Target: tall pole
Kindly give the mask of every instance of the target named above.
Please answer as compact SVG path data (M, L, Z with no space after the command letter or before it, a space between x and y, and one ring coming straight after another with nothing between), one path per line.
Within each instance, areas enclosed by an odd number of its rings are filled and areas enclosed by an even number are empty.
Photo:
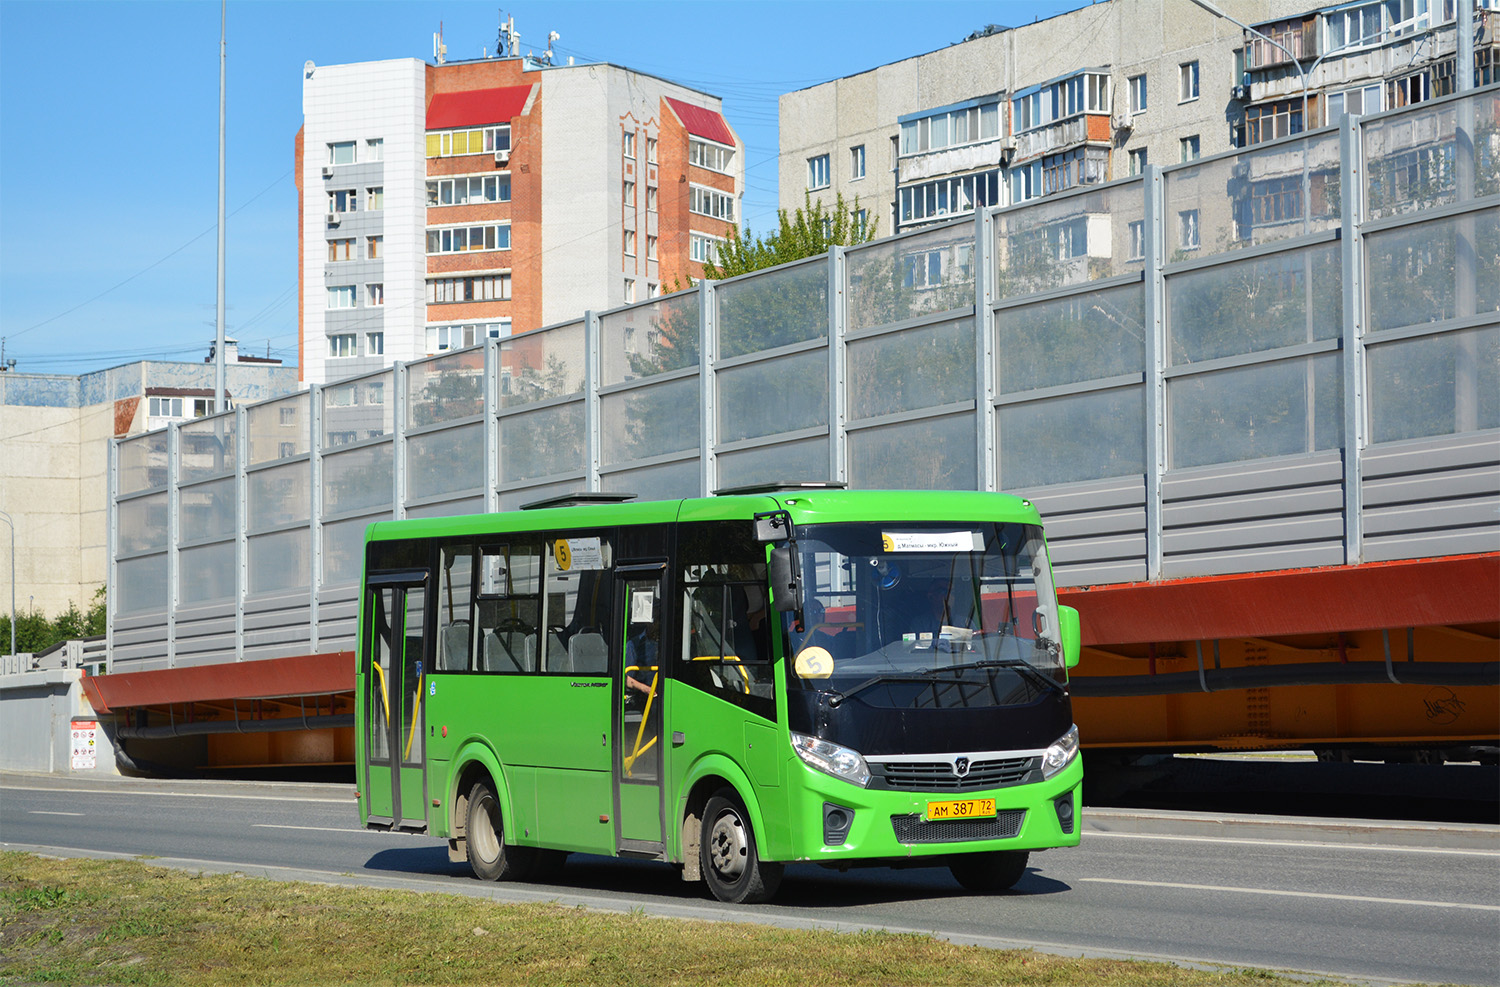
M216 338L215 353L215 394L214 413L225 410L225 156L225 122L226 38L227 0L221 0L219 136L217 226Z
M16 549L14 524L11 518L7 513L0 511L0 520L4 520L10 529L11 543L11 610L10 633L10 653L13 657L16 653L16 609L15 602L16 594L15 561Z

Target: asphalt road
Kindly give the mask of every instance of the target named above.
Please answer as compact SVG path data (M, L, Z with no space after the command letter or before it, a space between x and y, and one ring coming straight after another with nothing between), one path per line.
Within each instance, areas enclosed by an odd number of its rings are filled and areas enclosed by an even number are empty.
M1500 827L1224 817L1200 813L1092 811L1085 814L1083 847L1035 854L1028 874L1010 894L988 897L969 895L942 869L827 871L811 866L790 868L775 904L729 907L706 899L701 885L682 883L667 865L573 856L558 881L547 885L491 885L475 881L464 866L448 864L445 845L432 839L359 830L352 786L232 782L111 780L0 775L0 848L154 856L157 863L293 879L448 891L513 900L552 900L607 909L845 929L878 928L931 932L962 943L1311 972L1357 979L1500 985Z

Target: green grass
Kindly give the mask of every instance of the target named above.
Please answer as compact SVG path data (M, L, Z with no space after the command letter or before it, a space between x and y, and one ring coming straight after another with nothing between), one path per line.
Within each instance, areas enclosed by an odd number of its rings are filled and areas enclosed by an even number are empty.
M1210 985L1266 987L1267 980L1302 984L1260 971L1207 972L1158 963L1065 958L1023 950L1002 951L950 944L928 936L865 931L850 933L778 929L754 925L650 918L638 909L618 915L553 904L501 904L460 895L351 888L182 872L132 861L63 860L0 852L0 983L188 985L543 984L567 985L794 984L1044 985Z

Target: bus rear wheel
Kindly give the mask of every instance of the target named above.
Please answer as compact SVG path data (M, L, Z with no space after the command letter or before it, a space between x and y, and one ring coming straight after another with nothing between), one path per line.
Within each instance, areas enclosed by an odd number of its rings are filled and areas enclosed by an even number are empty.
M700 847L701 870L715 899L729 903L762 903L773 897L782 879L784 868L781 864L760 861L748 815L737 796L730 789L724 789L708 800L703 814Z
M468 800L465 843L468 862L479 879L488 881L525 880L535 860L535 852L528 848L505 845L503 825L497 798L487 783L478 781L471 789Z

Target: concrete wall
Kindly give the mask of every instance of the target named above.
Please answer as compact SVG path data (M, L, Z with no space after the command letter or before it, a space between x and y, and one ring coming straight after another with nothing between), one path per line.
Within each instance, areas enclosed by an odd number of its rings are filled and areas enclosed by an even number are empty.
M118 774L113 746L106 734L106 726L98 721L83 695L81 684L82 671L75 668L55 668L0 675L0 708L5 712L0 718L0 770L47 773L69 773L75 771L72 766L75 720L79 726L94 722L94 768L76 768L79 774Z

